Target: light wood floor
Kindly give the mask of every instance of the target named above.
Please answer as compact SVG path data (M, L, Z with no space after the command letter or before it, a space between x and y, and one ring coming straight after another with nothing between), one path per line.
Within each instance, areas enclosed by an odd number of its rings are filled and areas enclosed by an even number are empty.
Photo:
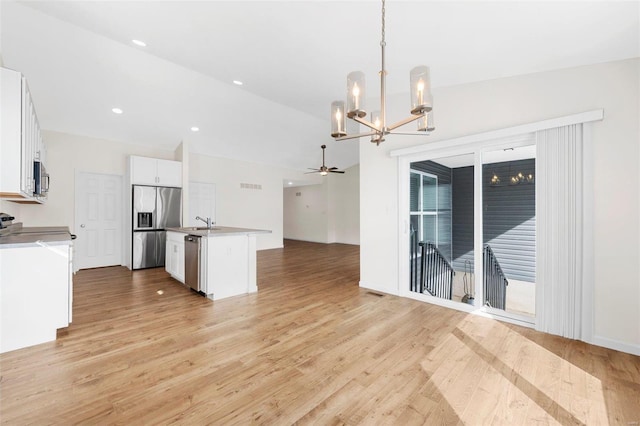
M80 271L75 278L74 324L60 333L57 341L0 355L1 387L0 420L5 424L293 424L542 424L637 425L640 420L640 357L629 355L394 296L379 296L359 288L359 247L285 241L285 248L258 252L259 293L213 302L188 291L160 269L132 272L120 267Z

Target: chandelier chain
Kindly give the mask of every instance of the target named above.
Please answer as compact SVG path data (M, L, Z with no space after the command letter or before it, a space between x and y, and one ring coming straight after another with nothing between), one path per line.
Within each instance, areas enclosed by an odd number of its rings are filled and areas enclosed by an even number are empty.
M382 14L381 12L382 18L382 31L381 46L385 46L386 45L385 36L385 16L386 12L385 5L385 0L382 0Z

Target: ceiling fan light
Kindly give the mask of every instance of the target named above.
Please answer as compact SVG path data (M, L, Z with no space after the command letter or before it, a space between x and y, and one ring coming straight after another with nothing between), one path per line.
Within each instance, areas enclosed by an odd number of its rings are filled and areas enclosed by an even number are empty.
M432 108L431 94L430 71L428 66L417 66L410 71L410 82L411 104L411 113L414 115L419 115L425 112L429 112Z
M347 117L352 118L357 117L361 118L366 116L365 100L366 92L366 81L364 73L360 71L356 71L348 74L347 79Z
M346 134L346 124L345 105L343 101L334 101L331 105L331 136L335 138L345 136Z

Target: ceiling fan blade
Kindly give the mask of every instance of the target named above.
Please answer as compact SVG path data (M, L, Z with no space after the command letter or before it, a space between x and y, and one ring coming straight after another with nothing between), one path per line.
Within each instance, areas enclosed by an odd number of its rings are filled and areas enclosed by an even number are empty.
M329 168L329 170L336 170L339 168L337 167L333 167Z
M330 173L339 173L343 174L345 173L344 171L336 170L329 170Z
M311 168L307 168L308 170L321 171L319 169Z
M315 170L310 172L306 172L303 174L311 174L318 173L321 171L317 170Z

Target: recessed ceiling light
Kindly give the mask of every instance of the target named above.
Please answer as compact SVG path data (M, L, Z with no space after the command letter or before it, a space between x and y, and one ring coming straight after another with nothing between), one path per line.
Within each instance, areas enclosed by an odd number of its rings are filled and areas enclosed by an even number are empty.
M123 110L119 108L112 108L112 112L116 114L122 114L123 112Z
M194 132L198 132L200 129L199 128L194 126L195 127L191 127L191 131Z
M243 82L238 80L233 80L233 83L240 86L243 85Z
M292 182L288 182L288 185L292 185L294 183Z
M144 47L146 47L146 43L142 41L136 39L132 39L132 43L139 46Z

